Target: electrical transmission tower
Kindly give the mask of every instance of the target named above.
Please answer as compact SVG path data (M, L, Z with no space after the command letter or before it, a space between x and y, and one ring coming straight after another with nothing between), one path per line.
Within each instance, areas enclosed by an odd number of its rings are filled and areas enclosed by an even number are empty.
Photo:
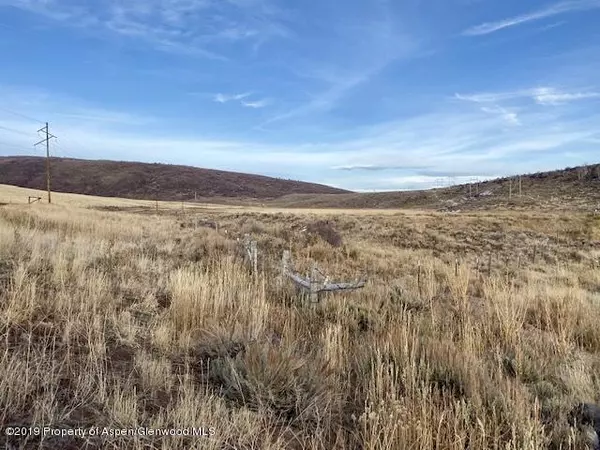
M55 138L56 140L56 136L52 135L49 131L49 126L47 121L45 127L41 128L38 132L45 132L45 138L33 145L36 146L43 143L47 144L46 145L46 173L47 183L48 199L48 203L51 203L51 188L50 165L50 158L49 145L50 139Z

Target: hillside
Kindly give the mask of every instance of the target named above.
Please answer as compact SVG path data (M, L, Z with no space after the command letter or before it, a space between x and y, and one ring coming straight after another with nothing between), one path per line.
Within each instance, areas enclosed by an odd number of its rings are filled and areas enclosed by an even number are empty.
M411 208L458 211L500 208L515 209L531 208L592 210L600 208L600 164L522 175L520 196L517 177L512 177L512 194L510 178L502 178L469 185L465 184L430 190L369 193L356 193L318 184L279 179L263 176L175 165L109 161L96 161L60 158L52 158L52 191L110 197L167 201L174 200L198 201L223 204L256 205L264 204L273 207L296 208L388 209ZM45 190L45 159L40 157L0 157L0 184Z
M287 207L324 208L421 208L443 210L466 210L500 208L518 209L532 207L552 209L581 209L586 210L600 208L600 164L591 165L525 175L521 175L521 196L519 196L518 177L512 177L512 196L511 194L511 178L503 178L472 184L466 184L436 189L417 191L366 193L351 193L332 195L313 195L295 194L279 198L269 203L274 206Z
M135 162L100 161L60 158L51 158L52 191L111 197L158 200L192 200L197 196L201 198L215 198L268 199L293 194L336 194L349 192L327 186L304 182L280 179L256 175L176 165L139 163ZM45 157L0 157L0 184L8 184L21 187L46 190Z

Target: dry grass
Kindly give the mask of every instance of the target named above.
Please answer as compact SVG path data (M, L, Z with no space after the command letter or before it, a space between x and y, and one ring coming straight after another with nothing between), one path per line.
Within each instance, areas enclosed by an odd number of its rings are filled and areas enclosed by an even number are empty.
M108 211L115 210L121 210L151 214L157 213L156 207L158 203L158 215L179 213L182 209L182 202L184 212L191 212L199 210L210 212L232 212L266 214L289 214L304 215L309 214L324 215L339 214L360 216L377 214L382 215L393 215L400 214L415 215L426 214L418 209L402 210L398 209L372 210L367 209L297 208L262 206L244 206L229 204L208 203L185 201L165 201L143 200L122 198L93 196L67 193L52 192L52 204L56 206L86 208L91 208ZM27 205L29 196L42 198L41 204L47 204L47 192L42 190L24 188L10 185L0 184L0 204Z
M501 449L584 449L580 436L567 424L567 413L577 401L600 401L600 330L597 325L600 304L599 239L600 224L594 216L523 213L474 213L469 215L340 213L309 211L299 214L225 208L179 213L175 205L169 214L154 215L150 205L144 214L90 210L78 206L130 206L78 197L71 202L57 194L57 205L4 205L0 210L0 424L65 427L160 428L215 427L212 437L158 437L136 436L13 438L8 442L25 448L238 449ZM277 263L283 249L291 249L298 270L305 271L313 259L333 278L348 279L365 272L370 276L367 287L358 292L328 296L320 307L307 307L288 283L277 283ZM249 231L259 243L259 276L251 275L236 239ZM336 248L311 231L319 220L326 220L343 241ZM204 225L218 221L219 230Z

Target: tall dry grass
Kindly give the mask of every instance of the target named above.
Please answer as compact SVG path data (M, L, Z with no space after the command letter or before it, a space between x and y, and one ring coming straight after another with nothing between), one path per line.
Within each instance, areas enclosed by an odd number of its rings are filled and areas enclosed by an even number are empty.
M7 425L125 428L143 426L155 428L215 427L215 435L200 437L162 437L136 436L13 438L5 442L25 448L75 448L398 449L583 449L583 438L566 423L567 413L576 401L599 401L600 333L597 326L600 279L594 262L598 255L587 218L574 216L563 222L493 213L466 216L416 215L333 215L329 218L342 237L334 247L310 232L310 225L324 216L230 211L159 216L87 210L71 206L3 206L0 211L0 423ZM307 307L289 284L277 280L281 250L291 248L298 271L306 271L314 259L322 269L338 279L368 273L369 284L362 291L328 296L319 307ZM236 239L250 230L260 244L259 276L251 274ZM545 242L532 262L531 242ZM220 221L219 231L203 226L207 219ZM494 257L489 276L486 256L491 247ZM581 228L584 240L569 238Z

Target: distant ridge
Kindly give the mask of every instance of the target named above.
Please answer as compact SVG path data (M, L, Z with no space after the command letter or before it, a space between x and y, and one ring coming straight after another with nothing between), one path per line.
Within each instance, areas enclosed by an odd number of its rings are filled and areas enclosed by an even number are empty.
M425 190L370 193L357 193L339 194L334 196L325 194L314 195L306 194L295 194L282 197L271 202L271 206L302 208L337 208L354 209L361 208L390 209L399 208L432 209L450 211L462 211L503 208L510 209L540 209L584 210L593 211L600 208L600 163L557 170L521 175L522 196L519 196L518 176L507 177L476 183L458 185L442 188Z
M58 192L137 199L164 200L192 200L196 197L201 198L219 197L245 199L272 199L286 195L297 194L332 194L349 193L349 191L318 184L274 178L265 176L168 164L61 158L51 158L52 190ZM45 165L45 157L7 156L0 158L0 183L41 190L46 190Z

